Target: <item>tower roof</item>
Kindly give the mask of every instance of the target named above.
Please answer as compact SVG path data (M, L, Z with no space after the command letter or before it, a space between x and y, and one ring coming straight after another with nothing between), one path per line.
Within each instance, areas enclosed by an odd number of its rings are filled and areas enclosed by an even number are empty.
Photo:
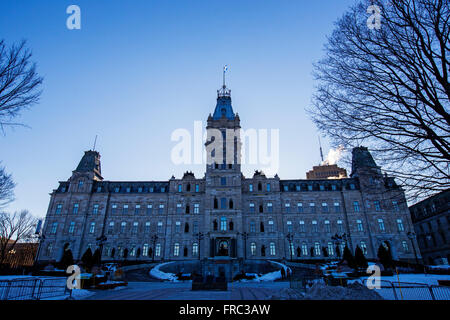
M235 114L234 114L231 102L231 90L228 90L225 85L224 85L221 90L218 90L218 94L217 101L215 109L213 116L213 120L218 120L224 117L230 120L234 120L235 118Z
M100 156L99 152L91 150L87 150L89 151L85 151L85 153L78 165L75 171L78 172L93 172L95 177L100 179L100 180L104 179L101 176L101 169Z
M357 147L353 148L352 153L352 170L351 177L355 174L358 169L363 168L373 168L378 169L378 167L373 158L367 147L359 146L361 147Z

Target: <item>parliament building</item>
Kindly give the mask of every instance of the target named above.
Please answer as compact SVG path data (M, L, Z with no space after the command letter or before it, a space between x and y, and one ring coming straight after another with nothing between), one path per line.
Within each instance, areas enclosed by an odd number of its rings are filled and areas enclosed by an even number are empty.
M240 117L233 111L230 92L225 85L218 91L217 104L213 114L208 116L206 149L208 160L204 177L200 178L188 171L180 178L173 177L167 181L142 181L122 182L105 180L102 175L99 152L92 150L86 152L68 180L60 182L57 188L52 192L43 228L38 257L40 263L59 261L64 251L70 249L75 260L79 259L88 248L101 250L102 261L120 261L125 260L160 261L191 260L218 257L279 260L284 259L302 260L335 259L341 256L345 245L354 253L358 245L368 259L375 259L380 245L389 248L394 259L414 261L413 246L418 247L415 239L409 239L407 233L414 230L403 191L392 178L383 173L365 146L352 149L352 165L350 175L311 179L281 179L277 176L269 177L257 170L252 177L246 177L241 173L240 150ZM223 149L217 147L218 137L214 132L221 132ZM222 153L223 160L217 161L216 153ZM227 132L233 132L231 144Z

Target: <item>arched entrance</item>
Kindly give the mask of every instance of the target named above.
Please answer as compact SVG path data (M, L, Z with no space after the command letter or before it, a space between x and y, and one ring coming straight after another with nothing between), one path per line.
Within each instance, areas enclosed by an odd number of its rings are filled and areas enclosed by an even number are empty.
M228 256L229 254L229 244L228 240L221 240L219 241L218 250L218 256Z

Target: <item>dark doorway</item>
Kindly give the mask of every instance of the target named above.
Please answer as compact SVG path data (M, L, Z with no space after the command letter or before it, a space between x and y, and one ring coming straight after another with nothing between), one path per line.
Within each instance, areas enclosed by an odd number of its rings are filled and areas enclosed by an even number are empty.
M229 254L229 246L228 241L224 240L221 240L219 243L218 252L218 256L228 256Z

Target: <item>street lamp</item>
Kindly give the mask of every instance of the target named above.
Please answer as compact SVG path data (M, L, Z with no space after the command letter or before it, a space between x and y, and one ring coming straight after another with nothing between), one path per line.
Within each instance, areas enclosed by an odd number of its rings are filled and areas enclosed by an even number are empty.
M152 262L154 262L155 253L155 249L156 243L158 239L158 237L155 233L151 238L152 244Z
M104 255L103 254L103 246L106 241L107 241L107 237L104 235L101 236L97 238L96 239L100 249L100 256Z
M292 247L293 235L290 233L289 232L286 236L286 237L289 242L289 246L290 258L291 263L293 259L293 254L292 249L293 249Z
M412 244L415 257L416 263L418 266L419 264L419 263L416 250L414 242L415 237L416 239L416 234L413 232L409 231L407 234L407 235L410 240Z
M246 242L248 238L249 234L246 232L245 232L241 233L241 234L244 241L244 262L247 258L247 253L246 255L247 249Z

